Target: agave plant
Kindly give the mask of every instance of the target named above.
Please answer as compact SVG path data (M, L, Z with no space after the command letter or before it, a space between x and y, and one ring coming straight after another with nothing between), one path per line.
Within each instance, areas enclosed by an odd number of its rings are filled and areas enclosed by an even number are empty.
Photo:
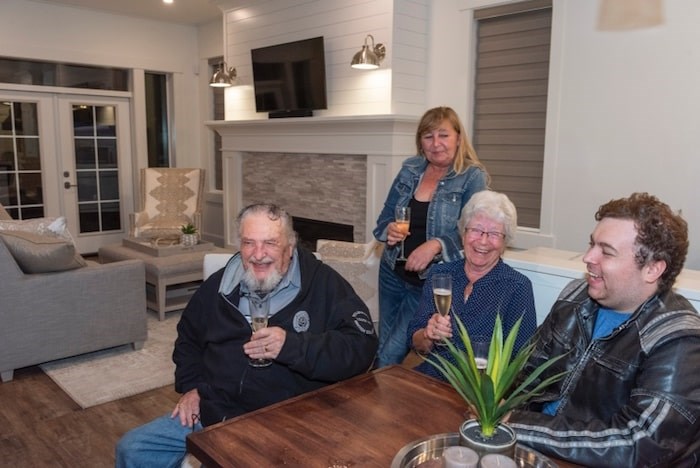
M181 226L181 232L184 234L195 234L197 233L197 229L195 225L191 223L188 223L188 224Z
M522 316L513 326L504 342L501 317L497 315L488 354L487 366L484 372L478 370L476 364L470 338L466 328L458 317L454 317L459 329L459 337L465 349L460 349L449 340L445 340L450 353L454 357L456 365L434 352L426 359L440 371L470 407L481 427L481 433L484 438L492 438L497 426L510 411L542 391L548 386L562 378L567 372L558 373L545 379L532 388L528 388L542 373L563 356L554 357L541 364L515 388L513 388L516 380L535 348L535 343L531 342L521 348L516 355L512 357L515 342L522 320Z

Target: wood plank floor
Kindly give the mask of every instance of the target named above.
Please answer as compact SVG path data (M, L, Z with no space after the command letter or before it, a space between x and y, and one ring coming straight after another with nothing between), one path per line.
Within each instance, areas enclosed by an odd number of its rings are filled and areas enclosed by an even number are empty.
M179 396L174 390L172 385L83 410L48 377L37 366L16 370L13 381L0 384L0 467L114 467L114 445L125 432L172 410Z
M36 366L16 370L13 381L0 384L0 467L36 467L97 468L114 466L114 449L117 441L126 431L171 411L179 397L172 385L83 410L46 375ZM402 365L412 367L420 362L420 358L411 352Z

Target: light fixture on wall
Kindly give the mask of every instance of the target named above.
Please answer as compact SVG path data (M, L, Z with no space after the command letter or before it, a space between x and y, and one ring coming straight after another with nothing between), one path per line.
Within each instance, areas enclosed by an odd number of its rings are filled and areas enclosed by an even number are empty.
M218 68L212 76L209 85L212 87L231 87L237 76L236 69L232 67L228 68L226 62L222 62Z
M384 45L380 43L375 45L373 36L369 33L365 39L362 49L354 55L351 63L351 67L357 69L375 69L379 67L379 65L386 55L386 49ZM368 44L368 39L371 39L371 48Z

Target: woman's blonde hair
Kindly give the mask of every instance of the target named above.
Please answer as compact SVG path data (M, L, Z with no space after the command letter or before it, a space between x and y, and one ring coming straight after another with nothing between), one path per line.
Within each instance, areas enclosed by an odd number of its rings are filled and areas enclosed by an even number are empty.
M419 123L416 134L416 145L418 154L425 156L423 152L421 143L422 135L439 128L443 121L447 120L459 136L459 143L453 163L453 168L456 173L460 174L466 171L468 167L473 165L481 168L488 175L488 174L467 137L466 132L456 112L450 107L441 106L430 109L423 114Z

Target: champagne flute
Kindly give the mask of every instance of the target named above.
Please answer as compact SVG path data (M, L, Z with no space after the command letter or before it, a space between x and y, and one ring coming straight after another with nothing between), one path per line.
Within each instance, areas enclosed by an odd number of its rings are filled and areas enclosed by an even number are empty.
M432 286L433 296L437 311L442 317L447 316L451 308L452 296L452 278L450 274L435 274L432 278ZM445 346L445 342L442 341L435 343L440 346Z
M484 373L487 367L488 359L488 355L490 344L490 338L485 336L476 336L470 339L477 369L482 373Z
M251 318L251 326L254 332L266 327L268 323L269 307L269 298L261 298L254 296L249 296L248 299ZM259 358L261 359L250 359L249 364L253 367L265 367L271 365L272 361L269 359Z
M406 261L407 259L404 253L404 244L405 236L407 236L409 231L411 211L410 207L406 206L397 206L395 210L395 222L397 223L399 230L403 233L404 237L401 242L401 253L397 260L400 261Z

